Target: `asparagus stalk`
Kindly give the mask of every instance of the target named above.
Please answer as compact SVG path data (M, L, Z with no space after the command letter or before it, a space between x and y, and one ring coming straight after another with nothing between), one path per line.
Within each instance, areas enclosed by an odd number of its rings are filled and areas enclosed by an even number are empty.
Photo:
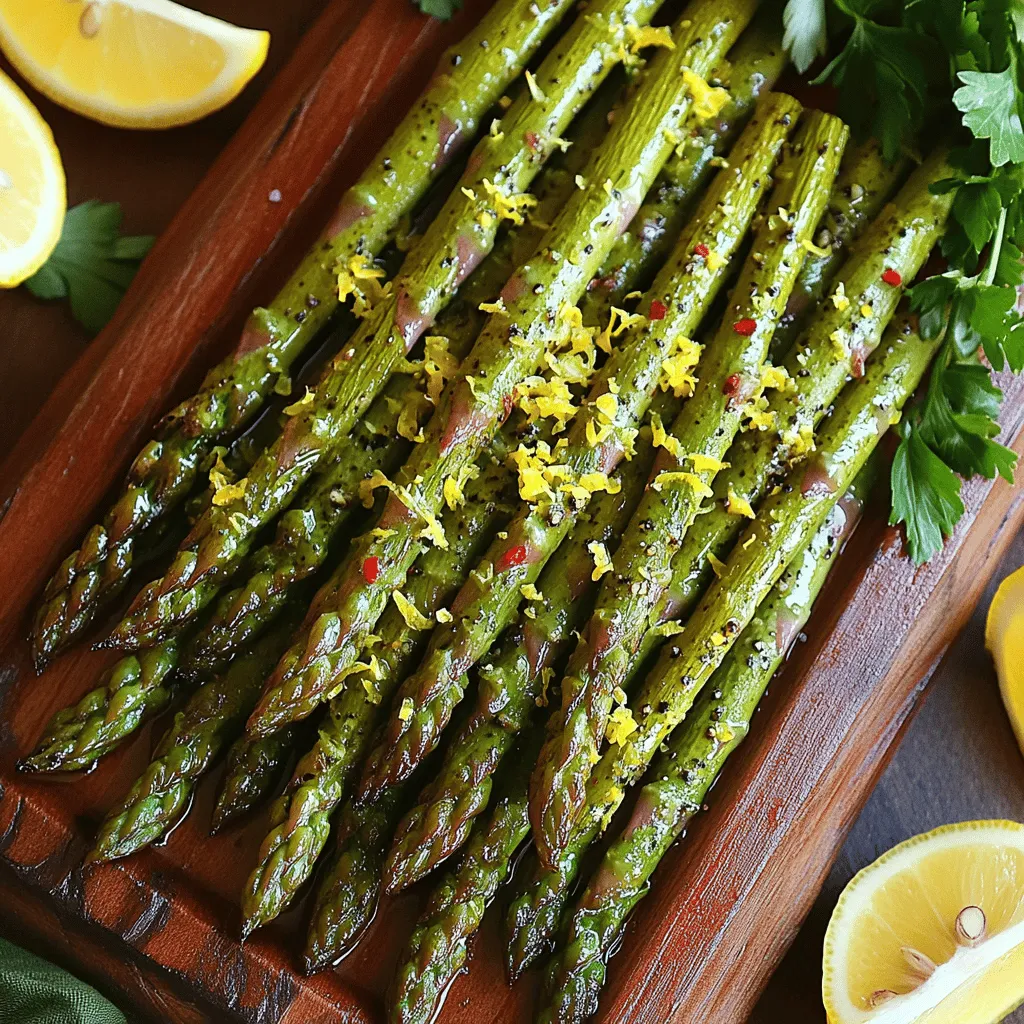
M389 1021L393 1024L427 1024L434 1019L449 987L467 960L469 942L479 927L486 908L508 876L516 850L529 833L527 806L528 770L538 747L533 737L525 737L524 747L508 766L503 791L485 821L478 823L458 867L446 875L432 892L402 954L389 999Z
M374 917L380 897L382 868L388 843L400 815L406 787L392 788L381 800L369 805L360 805L350 799L341 811L336 829L336 847L332 861L319 887L309 926L304 954L304 967L308 975L331 966L352 949Z
M458 287L491 249L502 217L521 220L525 192L580 106L614 67L630 38L629 28L647 23L661 0L596 0L584 18L578 19L529 80L531 85L502 121L503 128L486 136L474 151L459 185L436 218L407 255L395 290L381 298L378 306L324 373L308 403L294 407L295 413L277 443L252 467L243 492L232 501L211 507L193 528L156 590L165 597L197 586L201 581L223 579L248 551L259 529L285 507L323 458L346 437L403 357L414 345Z
M720 174L640 307L660 314L627 334L599 375L586 402L574 418L566 447L558 453L558 462L569 480L599 479L611 471L631 446L635 429L663 375L663 364L673 356L676 339L692 334L725 279L729 258L737 251L770 180L770 173L800 109L797 101L780 93L766 97L736 145L730 169ZM494 541L484 562L494 570L471 580L456 603L460 613L455 621L435 634L422 666L403 683L402 698L411 700L416 711L405 719L391 718L385 743L372 753L365 767L360 794L365 801L403 777L435 746L463 692L457 682L487 649L518 608L522 585L534 584L547 559L563 540L588 498L585 488L572 488L569 493L555 486L536 503L526 502L509 528L507 538ZM717 260L711 259L709 245L713 245Z
M345 685L342 677L330 685L345 688L335 697L316 744L298 763L291 783L273 810L271 828L260 848L257 865L247 883L242 899L243 935L277 916L310 874L328 837L331 815L340 802L352 772L367 747L384 702L390 699L400 680L425 645L426 632L409 626L401 609L393 604L381 619L378 640L366 648L367 662L376 668L366 674L364 685ZM480 476L467 487L467 502L444 517L453 544L446 550L435 548L426 553L410 579L406 597L422 615L433 616L452 595L489 534L506 520L511 510L501 495L508 482L508 473L497 460L488 459Z
M595 505L542 572L537 584L545 599L544 608L507 631L496 652L481 669L478 706L447 751L437 777L421 794L419 803L403 820L389 856L388 888L404 888L464 844L474 817L486 807L491 793L491 776L513 744L540 694L542 675L558 658L571 631L582 625L588 603L576 596L575 580L590 584L591 541L601 542L612 552L625 521L606 535L598 528L606 513L598 509L622 497L605 493L595 496ZM714 170L713 160L733 142L758 96L772 85L786 61L775 27L758 21L737 45L729 74L730 100L712 122L695 121L689 145L669 159L651 195L614 247L580 303L585 324L598 325L606 321L609 307L635 288L666 255L666 248L681 231L703 184ZM671 415L667 400L658 416ZM659 392L656 405L669 398L667 393ZM536 659L527 658L525 650L538 651Z
M215 444L239 431L255 414L338 306L335 266L357 253L369 259L377 255L401 218L409 212L463 144L475 135L480 118L494 105L571 6L571 0L510 0L492 7L473 31L441 57L438 74L355 184L345 193L327 230L268 308L253 312L234 351L207 375L198 393L174 409L157 427L155 439L144 447L129 472L126 487L102 523L91 528L80 549L68 557L48 584L33 629L33 651L39 666L80 635L126 583L132 567L135 543L189 494L205 456Z
M878 357L868 363L864 377L845 389L818 433L816 453L793 468L787 486L769 496L698 605L678 640L664 644L657 662L632 702L637 729L607 750L592 774L585 810L558 851L552 868L537 865L512 902L507 917L509 972L514 978L547 948L554 936L583 852L609 823L627 788L641 776L659 748L689 711L694 699L730 651L762 601L800 549L828 517L917 386L937 349L937 341L921 339L910 320L899 318L887 331Z
M510 627L479 674L478 706L450 745L435 779L423 790L415 807L406 815L397 830L385 867L385 888L393 892L411 885L463 845L476 818L489 804L493 774L526 723L538 700L547 705L544 680L550 676L571 635L586 618L590 598L596 590L594 544L612 553L640 497L655 453L646 430L635 457L621 467L618 476L622 488L615 493L598 494L572 533L558 549L537 581L542 600L530 604L515 627ZM655 403L664 407L670 400L663 394Z
M284 619L276 630L267 634L251 652L238 658L224 675L204 685L191 698L160 742L150 763L122 802L109 813L99 829L95 844L86 862L104 862L129 855L151 844L167 833L187 811L195 784L242 725L260 691L265 676L281 653L287 641L289 623Z
M796 339L820 301L824 298L838 271L847 257L847 247L878 214L891 194L906 176L909 160L902 158L891 164L884 160L878 140L869 139L851 150L841 169L826 212L814 236L814 243L822 252L809 253L790 298L786 313L773 338L773 353L785 353Z
M243 735L237 739L228 752L224 774L212 815L211 832L216 833L266 800L281 778L304 730L300 724L256 741Z
M906 284L913 279L942 232L950 204L928 192L929 184L946 174L942 153L936 153L915 171L878 217L847 247L848 258L832 281L837 282L834 294L849 302L827 300L782 364L794 382L794 389L771 403L768 412L775 419L775 430L741 435L725 459L731 465L716 477L709 509L694 522L673 560L672 582L652 619L657 622L686 618L713 577L712 561L726 559L744 524L744 518L729 513L730 493L755 508L792 456L808 448L811 429L835 399L848 374L861 374L864 360L875 347L901 293L881 280L886 269L895 270ZM874 161L868 153L863 160L855 160L847 176L851 185L864 180L864 200L885 189L872 189ZM873 313L864 317L864 307Z
M709 119L692 118L684 133L686 141L668 159L660 175L629 226L614 243L600 270L590 283L579 303L585 325L604 326L610 306L624 306L627 293L648 288L658 267L670 256L671 250L693 214L702 191L724 155L732 148L759 98L771 89L787 63L776 10L769 8L763 11L739 40L727 60L716 70L714 78L728 89L729 98L718 114Z
M50 721L33 753L22 761L20 767L34 771L75 771L91 767L97 759L114 748L143 722L167 707L173 696L173 679L180 649L179 640L172 640L161 645L124 657L113 666L105 683L89 692L75 704L56 713Z
M698 0L676 33L675 50L658 52L630 110L615 120L607 138L588 165L583 188L575 192L545 236L545 246L503 289L504 312L492 315L457 377L449 384L420 444L402 469L379 522L387 532L364 535L348 560L333 612L322 615L307 637L279 666L248 725L252 734L265 734L310 713L323 698L321 665L332 652L349 662L378 617L391 590L402 585L406 573L423 545L422 522L430 523L441 504L445 482L470 465L510 409L513 389L540 366L560 310L575 303L607 252L620 227L627 223L673 147L667 131L678 129L692 106L689 78L679 70L683 65L693 74L708 74L750 18L755 0L728 0L713 6L710 0ZM497 569L517 575L524 570L515 553L507 553ZM370 583L362 571L368 560L380 570Z
M560 722L544 746L531 781L531 815L536 846L543 862L549 860L548 836L562 828L559 821L585 798L585 783L605 733L616 687L620 687L638 650L657 602L671 580L673 554L697 515L703 499L746 415L755 414L765 386L765 362L774 329L784 314L814 230L825 209L849 132L839 119L813 111L798 132L766 205L770 212L755 233L750 254L741 271L725 315L699 364L699 384L674 421L653 469L651 485L628 526L618 556L621 567L605 576L593 611L562 679Z
M341 446L309 482L295 504L280 517L276 539L249 558L249 579L220 598L214 617L192 643L183 671L190 673L213 672L269 622L286 599L290 587L316 570L326 557L332 538L349 522L360 483L378 471L389 475L407 456L412 444L399 431L410 409L429 407L420 383L400 373L392 378L356 427L349 441ZM478 304L493 302L508 276L513 250L522 247L531 252L544 233L532 220L502 236L493 252L477 267L454 300L444 309L431 333L446 339L448 355L461 362L485 321ZM539 178L535 221L544 222L555 215L575 186L574 169L581 165L606 129L606 115L620 88L609 82L572 126L568 154L550 160ZM144 589L112 638L119 646L147 646L176 629L219 590L219 583L207 580L188 590L163 594L158 583Z
M599 993L604 983L608 957L629 913L649 890L649 881L657 865L700 808L729 756L748 734L754 714L770 682L809 618L813 604L844 542L856 525L871 477L865 470L775 585L708 684L708 690L655 761L627 826L607 851L568 919L566 940L547 974L548 1007L539 1015L540 1022L583 1021L596 1012Z

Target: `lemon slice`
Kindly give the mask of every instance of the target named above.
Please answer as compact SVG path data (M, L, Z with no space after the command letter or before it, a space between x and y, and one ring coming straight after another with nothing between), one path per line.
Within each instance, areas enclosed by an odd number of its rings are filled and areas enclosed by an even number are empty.
M53 101L103 123L126 128L167 128L196 120L230 102L261 68L267 54L269 33L240 28L164 0L0 0L0 48L26 79Z
M66 192L64 171L51 131L29 99L7 76L0 72L0 231L0 287L14 287L36 272L51 253L59 240L66 207Z
M977 821L947 826L902 843L854 877L839 900L825 937L823 996L830 1024L991 1024L1002 1019L1024 1000L1024 825L1007 821Z
M1024 750L1024 566L1005 579L1000 586L989 609L986 624L986 644L994 659L1004 702L1022 750Z

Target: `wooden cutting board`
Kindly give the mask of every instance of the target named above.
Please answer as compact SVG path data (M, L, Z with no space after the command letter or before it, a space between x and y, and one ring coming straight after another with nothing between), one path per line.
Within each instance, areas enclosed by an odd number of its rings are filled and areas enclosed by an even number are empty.
M164 846L118 864L81 871L79 863L97 822L147 760L159 722L87 778L52 783L19 776L13 768L52 712L92 686L109 657L74 651L37 680L30 671L24 637L27 613L48 574L81 532L160 412L189 391L211 360L228 345L246 309L272 290L317 230L328 204L404 111L444 43L481 10L478 2L454 28L417 16L406 0L336 0L326 10L159 242L110 328L65 376L0 472L0 702L0 905L6 915L47 934L83 972L106 974L125 997L161 1020L243 1019L257 1021L380 1020L380 994L420 894L384 906L365 944L334 973L307 980L296 974L292 953L303 922L301 906L243 947L237 941L237 895L266 823L210 840L205 833L214 779L200 788L192 814ZM766 701L751 740L735 757L704 816L661 868L652 895L635 915L626 947L615 961L601 1019L653 1022L743 1020L813 900L853 817L868 794L928 672L961 626L1024 513L1019 493L981 481L969 487L969 514L940 560L916 572L879 514L869 515L845 553L802 645ZM453 987L442 1021L528 1020L530 984L508 991L499 977L493 914L468 972ZM1005 436L1023 445L1024 389L1009 381ZM217 12L246 22L245 12L218 6Z

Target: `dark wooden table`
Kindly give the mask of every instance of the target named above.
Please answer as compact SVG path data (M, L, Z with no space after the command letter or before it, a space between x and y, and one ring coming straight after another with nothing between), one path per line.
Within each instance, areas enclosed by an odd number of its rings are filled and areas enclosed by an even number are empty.
M825 1020L820 1001L820 955L823 933L839 892L853 873L896 843L912 835L952 821L988 817L1024 818L1024 762L1002 709L983 638L985 601L939 667L890 765L851 832L818 901L751 1019L759 1024L796 1020L810 1024ZM125 212L125 229L132 233L159 233L190 193L322 6L321 0L192 0L193 6L235 22L268 29L274 34L268 64L236 103L196 125L162 133L133 133L104 128L60 109L30 91L53 130L66 165L70 204L92 198L121 201ZM62 374L82 352L89 339L71 319L64 304L42 304L20 289L0 294L0 366L0 433L6 450L26 428ZM1012 548L997 578L1024 563L1024 534ZM1024 1024L1024 1010L1010 1019Z

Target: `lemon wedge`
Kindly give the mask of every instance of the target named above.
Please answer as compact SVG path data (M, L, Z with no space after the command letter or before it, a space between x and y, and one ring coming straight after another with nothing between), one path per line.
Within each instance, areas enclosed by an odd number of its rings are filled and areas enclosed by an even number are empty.
M232 101L263 65L269 45L269 33L240 28L166 0L0 0L0 48L23 76L52 101L105 124L129 128L166 128L194 121Z
M994 659L1004 702L1022 750L1024 750L1024 566L1005 579L1001 584L990 606L986 622L986 644Z
M66 206L66 192L64 171L51 131L29 99L7 76L0 72L0 187L0 287L13 287L34 274L52 252L60 237Z
M823 997L830 1024L991 1024L1002 1019L1024 1000L1024 825L1008 821L978 821L947 826L902 843L854 877L839 900L826 934L823 964Z

